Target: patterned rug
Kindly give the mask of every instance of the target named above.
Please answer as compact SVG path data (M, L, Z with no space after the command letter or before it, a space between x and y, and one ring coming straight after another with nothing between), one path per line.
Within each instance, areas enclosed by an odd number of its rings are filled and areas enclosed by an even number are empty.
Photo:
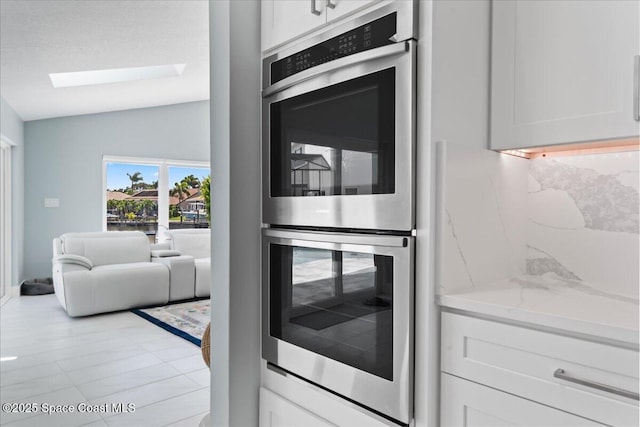
M166 330L199 346L206 327L210 320L210 299L200 300L174 304L158 307L130 310L135 314L157 325Z

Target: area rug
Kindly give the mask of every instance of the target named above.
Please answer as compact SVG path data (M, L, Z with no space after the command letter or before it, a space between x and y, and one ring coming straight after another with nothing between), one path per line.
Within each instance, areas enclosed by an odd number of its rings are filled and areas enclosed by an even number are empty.
M210 299L201 300L167 305L165 306L130 310L135 314L180 337L200 346L202 337L210 320Z

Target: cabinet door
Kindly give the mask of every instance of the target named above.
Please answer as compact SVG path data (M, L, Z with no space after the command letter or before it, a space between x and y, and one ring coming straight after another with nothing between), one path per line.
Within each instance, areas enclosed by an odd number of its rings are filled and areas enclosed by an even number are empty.
M639 1L595 1L523 1L501 0L493 2L491 138L492 149L518 148L602 140L638 137L640 123L634 119L634 56L639 54Z
M297 427L301 426L312 427L329 427L334 425L284 398L264 388L260 388L260 395L259 427Z
M327 10L327 21L330 21L363 7L377 0L326 0Z
M321 25L326 23L326 0L262 0L261 5L262 9L261 13L262 25L262 47L263 51L283 43L312 30ZM313 14L311 10L313 4L320 14Z
M441 426L472 427L543 426L554 427L559 426L572 427L600 426L604 425L543 405L447 374L442 374L441 389Z
M638 402L634 399L592 387L597 383L621 390L638 391L639 355L637 351L512 325L446 312L442 314L441 371L460 377L608 425L623 426L638 425ZM588 384L580 384L554 376L557 369L562 369L570 377L586 380Z

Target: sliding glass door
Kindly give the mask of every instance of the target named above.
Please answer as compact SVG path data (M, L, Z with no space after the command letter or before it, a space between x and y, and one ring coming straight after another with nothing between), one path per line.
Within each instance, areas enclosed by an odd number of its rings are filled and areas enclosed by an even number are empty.
M12 243L11 228L11 211L12 207L11 192L11 146L3 140L0 140L0 238L0 298L5 297L11 285L11 247Z

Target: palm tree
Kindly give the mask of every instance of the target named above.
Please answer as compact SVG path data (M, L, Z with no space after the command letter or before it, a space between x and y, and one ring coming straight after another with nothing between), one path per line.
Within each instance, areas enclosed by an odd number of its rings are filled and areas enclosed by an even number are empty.
M141 215L146 218L147 217L154 216L154 212L155 214L157 210L157 202L156 202L152 200L146 199L141 201L141 208L142 210Z
M174 187L170 191L170 196L175 196L179 198L179 203L183 201L186 197L190 196L189 187L187 183L183 179L183 181L174 183ZM182 223L183 219L182 214L180 214L180 220Z
M182 182L186 183L189 189L190 188L200 188L201 184L200 179L191 174L182 179Z
M211 202L210 191L211 179L210 174L202 180L202 185L200 189L204 199L205 203L205 208L208 222L210 222L211 216L210 218L211 212Z
M140 172L136 172L132 175L128 173L127 174L127 175L131 181L131 193L133 193L135 184L136 183L143 180L143 177L142 177Z

